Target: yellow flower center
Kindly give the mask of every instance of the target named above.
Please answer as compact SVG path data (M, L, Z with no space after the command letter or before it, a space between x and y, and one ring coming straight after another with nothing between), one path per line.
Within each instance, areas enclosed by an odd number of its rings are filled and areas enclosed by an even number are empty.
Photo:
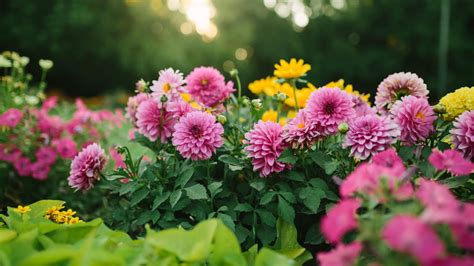
M304 123L300 123L296 126L300 129L301 129L305 127L305 124Z
M424 120L425 117L423 113L422 112L418 112L416 115L416 119L417 118L421 120Z
M163 86L163 90L164 92L168 92L171 88L170 84L169 83L165 83Z
M208 80L204 79L202 80L201 81L202 86L203 85L207 85L208 84Z

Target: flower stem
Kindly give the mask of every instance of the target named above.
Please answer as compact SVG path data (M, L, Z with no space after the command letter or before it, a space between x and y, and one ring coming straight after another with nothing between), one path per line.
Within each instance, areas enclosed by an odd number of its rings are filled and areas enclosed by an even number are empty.
M297 91L296 84L296 79L291 79L290 83L293 88L293 93L295 104L294 103L295 110L297 113L299 109L298 105L297 96L296 89Z

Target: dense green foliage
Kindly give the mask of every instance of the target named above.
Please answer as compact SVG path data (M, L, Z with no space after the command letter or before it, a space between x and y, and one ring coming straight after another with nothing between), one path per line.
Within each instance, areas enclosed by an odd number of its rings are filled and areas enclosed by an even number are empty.
M6 224L0 227L0 265L170 265L218 265L239 266L250 265L261 266L270 265L287 266L296 265L296 262L286 256L266 248L259 250L255 247L243 254L235 236L223 223L216 219L206 221L199 224L192 230L186 231L181 228L171 229L157 232L148 228L146 237L135 240L131 239L126 233L109 229L99 218L88 222L79 222L75 224L59 224L45 218L45 214L52 208L64 205L63 201L43 200L30 205L30 210L22 213L13 208L9 208L7 216L0 216Z
M308 79L318 86L343 77L362 90L372 92L387 73L402 71L413 71L424 77L435 99L450 90L474 82L474 73L469 58L474 58L474 2L469 0L451 1L451 11L448 56L448 80L446 88L438 88L438 55L440 12L440 0L432 1L348 0L345 8L340 10L332 8L329 1L304 1L311 6L322 5L312 13L319 13L302 31L296 32L289 21L279 18L273 10L266 9L262 1L240 0L213 1L217 11L215 22L219 30L218 37L211 42L203 42L198 34L184 35L179 31L179 25L186 20L185 16L177 12L171 12L166 7L166 1L157 1L162 4L156 12L148 0L136 1L131 6L124 1L33 1L18 1L10 0L0 2L0 50L9 49L30 55L34 61L41 56L52 58L59 67L51 72L51 84L62 89L68 94L83 95L96 95L107 89L131 87L136 77L156 78L156 70L172 65L186 72L196 65L212 65L222 69L223 62L232 59L243 75L245 84L270 72L273 63L281 58L298 57L303 58L312 65L315 74ZM235 61L234 52L239 47L247 48L250 56L246 61Z

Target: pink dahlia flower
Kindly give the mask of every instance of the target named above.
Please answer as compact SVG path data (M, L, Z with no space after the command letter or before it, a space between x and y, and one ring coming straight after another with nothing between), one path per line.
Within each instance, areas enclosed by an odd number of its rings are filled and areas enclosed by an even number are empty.
M52 96L45 99L45 100L42 104L41 109L43 112L47 112L57 106L58 101L58 97L56 96Z
M427 224L424 223L416 217L408 215L397 215L390 220L384 227L382 233L382 238L387 242L388 246L397 251L408 253L423 263L429 262L439 257L441 257L444 251L444 247L442 242L438 237L434 230Z
M317 254L317 258L321 266L353 266L356 262L363 247L360 242L354 242L346 245L340 244L334 249L328 252L321 252Z
M46 164L51 165L56 161L58 155L55 149L51 147L47 147L45 146L38 149L35 154L38 161L41 161Z
M390 112L398 126L400 127L401 131L400 139L404 142L410 144L416 144L417 142L424 141L434 130L433 122L437 119L432 107L429 104L426 98L418 98L414 96L406 96L394 104Z
M451 229L455 239L457 243L460 247L474 251L474 203L465 203L457 209L460 210L456 216L460 218L455 221L450 223L449 225Z
M375 104L378 111L382 114L387 114L391 108L394 103L399 99L404 96L412 95L416 97L423 98L428 98L428 92L427 87L423 80L413 73L407 72L398 72L390 75L386 78L379 84L375 98Z
M463 158L462 152L455 150L446 150L442 152L438 150L434 149L428 159L429 161L437 170L442 171L446 170L454 175L459 176L464 175L468 175L474 172L474 164L470 161Z
M124 160L122 156L116 149L117 148L112 147L109 149L109 153L113 162L114 162L114 168L125 168L126 166Z
M62 138L64 139L54 140L53 143L52 143L56 150L59 155L64 159L72 159L77 153L77 145L72 139L68 138Z
M41 160L36 162L31 165L31 175L34 179L39 180L46 180L50 171L51 167L51 165Z
M349 130L346 135L343 147L350 147L350 155L358 159L365 160L370 156L387 149L395 142L400 133L397 126L387 117L382 117L375 115L369 115L365 116L359 117L349 123Z
M321 137L321 133L317 129L315 124L309 120L307 115L304 109L301 109L295 118L290 120L284 127L282 136L284 140L288 145L294 149L309 147L320 137Z
M159 100L162 96L166 94L170 100L174 100L180 98L180 94L179 93L183 91L183 87L185 83L183 78L183 74L178 70L173 70L172 68L169 68L159 71L159 76L158 80L154 80L150 88L153 92L152 95Z
M265 177L273 173L277 173L283 171L286 166L284 163L278 161L278 158L284 150L284 143L282 135L283 131L281 125L277 123L269 121L265 122L259 121L252 130L246 133L243 142L246 145L245 150L252 159L253 169L255 171L259 171L261 177Z
M167 111L164 104L155 99L148 99L140 104L137 111L136 115L137 119L137 126L140 134L144 135L151 141L155 141L159 139L161 143L166 143L167 139L171 137L174 125L176 121L172 114Z
M166 107L168 112L169 112L174 116L175 116L178 121L181 117L183 117L188 113L193 111L194 109L190 104L182 100L175 100L175 101L168 102Z
M87 190L93 187L95 182L100 179L100 171L102 171L106 163L107 159L104 151L98 144L94 143L84 148L73 160L71 164L70 176L68 178L69 185L77 190L82 189Z
M136 116L137 110L140 104L145 101L149 99L150 99L150 95L146 93L140 93L136 95L128 98L127 107L126 117L131 120L132 125L136 126L136 122L137 120Z
M0 116L0 126L14 127L20 122L23 117L23 113L18 109L14 108L10 108L2 114Z
M344 199L330 209L326 216L322 218L321 225L321 232L329 242L334 243L339 243L342 239L344 235L348 232L352 230L357 229L358 225L356 218L356 213L361 204L360 200L356 199Z
M378 153L372 157L372 163L389 168L396 169L398 169L397 174L398 175L400 176L406 171L403 161L398 155L395 149L391 148L388 149L382 152Z
M451 192L448 187L434 181L422 179L419 187L416 192L416 196L422 204L426 207L421 216L422 220L429 223L450 223L457 220L461 217L458 211L460 204Z
M216 122L215 117L208 113L200 111L195 111L187 114L175 125L175 131L173 134L172 142L180 154L185 158L193 160L205 160L210 158L217 148L223 145L222 137L224 130L221 124Z
M453 123L454 128L450 132L452 136L452 141L456 149L462 151L466 157L470 159L474 159L474 110L472 111L467 111L460 115Z
M369 106L369 104L360 97L355 95L351 95L353 103L354 103L354 108L356 117L363 116L371 114L376 114L376 112L373 108Z
M16 160L13 163L15 169L19 175L24 177L32 175L31 174L31 168L32 164L30 160L30 159L21 156Z
M219 71L212 67L198 67L193 70L186 78L187 86L187 92L192 95L194 99L198 102L203 104L208 107L212 107L216 106L226 100L236 90L233 88L233 84L230 80L226 85L224 77Z
M354 104L350 95L343 90L331 88L321 88L311 93L309 100L307 102L306 110L309 119L320 127L324 135L329 135L337 133L339 124L350 121L355 115Z

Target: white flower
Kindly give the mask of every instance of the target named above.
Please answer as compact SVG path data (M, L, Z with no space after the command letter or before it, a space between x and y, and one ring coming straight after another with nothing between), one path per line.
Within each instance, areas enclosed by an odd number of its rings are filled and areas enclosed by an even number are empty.
M54 64L53 65L53 61L45 59L40 59L39 62L40 67L45 70L48 70L52 68Z

